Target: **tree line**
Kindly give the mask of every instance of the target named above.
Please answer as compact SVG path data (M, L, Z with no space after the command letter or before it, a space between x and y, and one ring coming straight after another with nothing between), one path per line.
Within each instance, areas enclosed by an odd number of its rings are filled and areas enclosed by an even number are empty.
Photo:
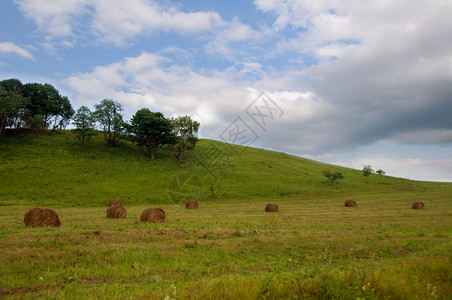
M12 78L6 80L0 81L0 140L4 135L7 128L13 129L15 135L38 134L49 129L56 131L64 129L69 124L74 112L71 103L67 97L61 95L56 88L49 84L30 83L22 84L20 80Z
M29 83L23 84L16 78L0 81L0 141L8 128L15 136L22 137L28 134L35 135L41 134L49 131L60 132L70 124L71 120L76 129L74 129L83 149L90 138L96 133L96 127L100 129L107 144L113 148L121 139L126 138L131 140L141 147L145 147L149 150L152 161L154 160L157 149L165 145L170 145L174 150L175 157L178 162L182 162L183 154L186 149L194 148L196 143L200 124L189 116L180 116L176 118L165 118L161 112L153 112L146 108L138 110L128 123L124 121L123 113L124 109L120 103L111 99L104 99L99 103L94 105L93 112L86 106L81 106L75 113L68 98L62 95L50 84Z

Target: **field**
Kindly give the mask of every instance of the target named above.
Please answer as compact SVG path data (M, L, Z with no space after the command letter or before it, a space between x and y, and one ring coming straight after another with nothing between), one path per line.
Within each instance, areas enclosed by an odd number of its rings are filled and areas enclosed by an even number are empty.
M79 208L53 207L59 214L63 224L60 228L24 228L23 215L28 208L21 206L1 207L0 224L1 296L16 298L87 298L122 299L126 298L157 299L172 298L223 299L304 299L351 298L378 299L446 299L452 296L451 254L452 211L450 199L436 195L414 195L410 193L385 194L377 195L353 195L359 206L355 208L343 207L343 197L280 200L280 213L267 213L263 211L266 201L227 201L202 203L199 210L187 210L177 205L164 205L167 215L167 224L139 223L139 215L146 206L128 206L128 217L124 220L105 219L105 207ZM427 204L426 210L412 210L410 205L413 200L421 200Z
M101 140L93 140L89 149L81 150L71 134L39 138L31 141L10 139L0 143L0 171L7 176L0 183L0 298L93 299L383 299L452 299L452 183L417 182L386 176L372 175L365 179L359 171L331 166L280 153L250 148L234 159L229 166L213 177L194 162L212 141L202 140L197 149L187 154L185 163L179 166L171 156L170 149L162 149L156 162L150 162L146 153L125 141L117 149L103 148ZM58 228L30 228L23 225L25 211L36 205L47 206L55 210L61 218L62 226ZM140 223L139 217L144 208L160 206L167 212L166 224ZM119 196L127 210L127 219L106 219L106 210L109 200ZM187 173L196 175L198 192L182 189L172 197L174 175L184 179ZM326 183L321 171L327 169L343 171L345 179L333 184ZM183 207L184 197L196 196L200 203L199 210L188 210ZM268 213L263 210L268 202L278 203L279 213ZM412 210L411 203L415 201L423 201L427 207L422 210ZM346 208L343 203L348 197L357 201L357 208Z

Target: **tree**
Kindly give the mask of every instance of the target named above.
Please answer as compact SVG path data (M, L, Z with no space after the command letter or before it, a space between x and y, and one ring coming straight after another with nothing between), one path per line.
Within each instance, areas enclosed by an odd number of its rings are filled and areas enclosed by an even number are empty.
M78 137L82 144L82 148L86 147L85 146L85 142L89 140L92 135L94 135L95 120L94 119L92 113L87 106L81 106L77 111L73 119L73 123L76 127L75 131Z
M55 117L54 121L53 130L58 130L65 129L66 127L69 123L75 112L73 109L71 104L69 100L65 95L58 100L59 112L57 116Z
M125 125L122 114L123 108L120 103L110 99L103 99L100 104L95 104L95 111L93 115L96 121L100 124L103 129L105 139L108 145L114 147L119 141L121 137L125 130Z
M67 97L61 96L56 88L49 84L28 83L23 86L23 95L29 99L29 100L26 106L28 117L37 116L43 120L42 127L43 129L47 129L53 123L53 129L59 129L63 128L67 125L74 113L74 111Z
M342 179L344 178L341 172L333 172L335 173L328 171L330 170L325 170L323 173L324 176L332 183L337 180Z
M157 148L162 145L171 143L174 138L172 135L172 127L170 121L164 117L163 113L157 112L153 112L146 108L144 108L137 111L131 120L130 130L134 136L134 139L140 147L144 146L149 149L151 156L151 160L155 160L155 153Z
M173 132L176 138L175 149L175 156L178 163L182 163L182 156L184 151L188 145L194 147L198 139L197 136L200 124L199 122L192 120L190 116L178 116L180 117L170 119L173 126Z
M23 87L22 83L17 79L8 79L0 82L0 140L6 132L6 127L15 128L16 132L20 127L22 122L26 100L21 94Z
M16 109L13 101L8 93L0 89L0 141L4 135L6 131L6 127L11 125L11 121L12 117L16 113Z
M368 176L372 173L374 172L374 171L370 165L364 165L362 170L363 174L363 175L367 177Z
M0 85L3 90L10 93L12 92L20 94L22 94L23 90L23 85L20 80L13 78L9 79L8 79L0 81Z
M381 169L378 170L374 173L381 175L385 175L385 171L384 171Z

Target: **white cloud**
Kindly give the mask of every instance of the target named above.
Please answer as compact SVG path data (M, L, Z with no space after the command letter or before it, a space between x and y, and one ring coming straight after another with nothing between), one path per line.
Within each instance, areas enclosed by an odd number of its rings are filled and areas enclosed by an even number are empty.
M35 60L35 59L31 53L27 50L20 47L12 43L8 42L0 42L0 53L13 53L24 57L31 60Z
M261 52L259 42L261 41L270 34L267 28L263 28L259 31L254 29L248 25L241 23L238 19L233 19L230 23L225 23L214 32L213 36L209 42L204 47L207 53L214 56L220 55L223 57L236 63L240 62L245 57L250 60L250 54L257 50L257 51Z
M116 46L123 46L140 35L149 35L156 31L173 31L183 34L191 35L210 31L224 23L219 15L214 12L193 12L187 13L180 11L178 7L159 4L155 1L143 0L124 1L120 0L45 0L41 1L25 0L14 0L26 17L34 21L38 27L39 31L45 34L47 42L51 42L56 39L67 45L75 44L79 38L89 38L93 34L106 43L110 43Z
M76 21L76 17L86 12L86 6L89 1L87 0L43 0L39 1L29 0L14 0L14 1L24 13L27 18L34 20L39 30L47 34L47 38L53 38L57 37L70 36L74 34L73 29Z
M217 13L211 12L198 12L186 13L181 11L175 7L163 7L155 2L143 0L130 1L114 0L97 0L92 3L94 11L92 27L100 36L104 41L112 43L116 45L122 45L129 40L141 34L148 34L158 30L169 31L175 31L184 34L194 34L206 31L210 31L216 26L222 22L221 18Z
M71 99L83 105L91 105L98 102L104 98L112 98L121 101L131 114L137 109L144 106L161 111L168 115L189 114L196 115L202 119L212 123L212 117L206 114L221 116L213 126L218 126L224 122L230 122L235 115L246 107L246 102L251 95L246 87L231 81L225 73L202 71L197 73L186 67L177 65L168 59L160 55L144 52L136 57L129 57L119 62L103 66L95 67L92 72L74 74L63 80L63 84L68 87Z

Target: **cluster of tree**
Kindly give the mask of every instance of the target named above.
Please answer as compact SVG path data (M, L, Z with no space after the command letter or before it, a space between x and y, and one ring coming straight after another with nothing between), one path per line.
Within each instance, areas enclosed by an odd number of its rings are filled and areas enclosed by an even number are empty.
M21 135L27 133L37 133L44 132L50 128L56 131L66 128L74 114L74 111L67 97L61 95L56 88L49 84L31 83L23 84L20 80L12 78L6 80L0 81L0 140L4 135L7 129L12 129L15 135Z
M123 108L121 104L111 99L104 99L100 103L95 105L93 113L88 107L83 106L78 109L73 119L79 139L84 147L87 140L93 135L96 123L98 123L103 132L105 140L109 146L115 146L123 136L129 137L141 147L146 147L149 151L153 161L155 158L155 154L158 148L165 145L169 145L173 147L176 160L181 163L184 150L194 147L198 139L197 136L200 124L196 121L192 120L190 116L181 116L169 119L159 112L153 112L146 108L138 110L132 118L130 124L123 121Z
M372 165L364 165L362 170L363 174L363 176L367 176L366 177L375 172L376 174L380 175L384 175L387 173L381 169L374 171L374 169L370 166Z
M173 147L176 160L181 164L184 151L195 146L200 124L189 116L181 116L169 119L159 112L153 112L145 108L138 111L132 118L130 124L123 120L123 108L121 104L111 99L105 99L94 106L94 112L85 106L80 107L75 114L68 97L60 95L56 88L49 84L30 83L24 84L19 80L14 78L0 81L0 140L4 135L7 129L12 129L15 135L20 136L27 134L38 134L43 133L50 129L56 131L65 129L72 119L83 148L94 133L97 125L103 132L104 137L108 145L113 147L124 137L128 137L136 143L149 149L153 161L156 150L163 145L169 145Z
M330 170L327 170L323 171L323 176L325 176L330 183L334 183L336 181L344 178L343 174L340 172L331 172ZM385 171L384 171L381 169L374 171L372 167L369 165L364 165L362 171L364 176L366 176L366 177L373 173L375 173L379 175L385 175Z

